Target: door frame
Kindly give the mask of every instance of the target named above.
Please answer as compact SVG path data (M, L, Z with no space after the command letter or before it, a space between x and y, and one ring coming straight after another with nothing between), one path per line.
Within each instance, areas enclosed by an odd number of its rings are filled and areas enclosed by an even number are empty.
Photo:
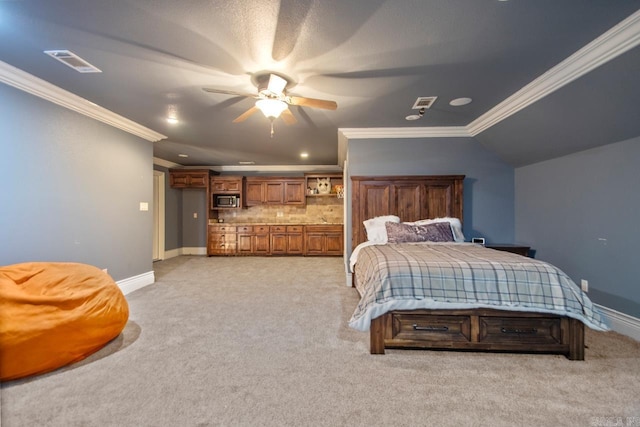
M153 173L153 236L152 261L165 260L165 172L154 170ZM157 257L154 256L157 250Z

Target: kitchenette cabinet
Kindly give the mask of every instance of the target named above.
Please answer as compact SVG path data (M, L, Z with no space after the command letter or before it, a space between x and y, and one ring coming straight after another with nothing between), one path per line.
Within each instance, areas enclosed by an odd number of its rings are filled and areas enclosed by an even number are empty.
M272 225L270 229L271 255L303 255L304 253L303 225Z
M305 243L306 247L305 251L305 255L334 256L338 256L343 254L343 229L342 225L307 225L305 228Z
M209 225L208 230L208 238L207 253L209 256L216 255L235 255L237 251L237 226L221 225Z
M304 187L304 178L299 178L247 177L245 184L245 200L246 206L269 205L303 205L306 203Z
M269 226L263 225L256 226L237 226L237 253L240 255L270 255L270 245Z
M341 256L343 252L343 225L333 224L283 225L209 224L208 256L233 255L276 255Z
M169 169L170 187L175 188L208 188L211 172L210 170L206 169Z

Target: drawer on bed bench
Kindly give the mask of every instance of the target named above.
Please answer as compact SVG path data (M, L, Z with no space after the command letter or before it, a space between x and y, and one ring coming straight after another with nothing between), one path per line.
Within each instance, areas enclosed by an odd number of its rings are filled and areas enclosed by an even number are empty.
M524 318L510 317L479 317L479 342L484 343L489 343L498 342L502 343L511 342L516 343L521 342L547 344L557 344L562 343L561 323L561 319L557 317Z
M431 341L466 342L470 341L471 331L471 324L469 316L443 315L436 315L404 314L401 312L393 312L392 316L393 334L393 339L404 340Z

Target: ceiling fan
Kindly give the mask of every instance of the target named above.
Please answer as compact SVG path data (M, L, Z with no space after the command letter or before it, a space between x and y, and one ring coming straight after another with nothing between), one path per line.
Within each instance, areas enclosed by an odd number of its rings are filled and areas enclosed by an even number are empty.
M250 116L259 110L271 121L271 138L274 134L273 125L273 121L281 116L284 122L289 125L296 123L296 119L287 106L291 105L332 110L337 110L337 103L333 101L287 95L285 91L290 81L280 75L273 73L263 73L255 75L252 79L257 86L258 90L257 94L251 94L221 89L209 88L203 88L204 91L212 93L218 93L245 97L257 99L256 104L232 121L237 124L244 121Z

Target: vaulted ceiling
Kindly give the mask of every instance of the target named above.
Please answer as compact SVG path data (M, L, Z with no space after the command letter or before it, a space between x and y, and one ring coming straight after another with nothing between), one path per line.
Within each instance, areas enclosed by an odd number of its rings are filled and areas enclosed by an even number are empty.
M183 1L157 0L0 0L0 60L165 136L154 144L154 156L180 164L217 166L253 162L260 165L338 165L338 130L349 138L397 136L426 137L433 135L472 136L515 167L640 135L640 78L640 0L452 0L205 0ZM274 71L290 80L288 94L338 102L336 111L300 106L288 106L297 122L288 126L281 118L274 121L274 138L270 137L270 122L259 111L239 124L232 121L255 104L254 98L202 91L206 87L256 95L255 75ZM82 74L44 54L43 50L68 49L103 72ZM419 114L413 107L417 97L438 97L419 120L407 121L405 116ZM455 107L449 102L462 97L472 98L471 104ZM174 115L180 123L168 124L167 115Z

